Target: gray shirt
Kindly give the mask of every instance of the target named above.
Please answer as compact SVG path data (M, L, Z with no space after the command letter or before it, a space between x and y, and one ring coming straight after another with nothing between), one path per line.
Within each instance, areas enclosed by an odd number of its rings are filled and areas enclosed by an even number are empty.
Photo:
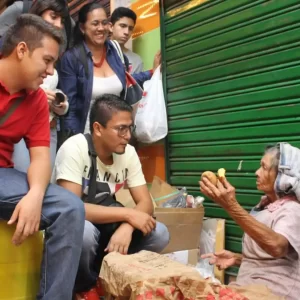
M16 1L3 12L0 16L0 38L3 37L8 28L15 23L17 19L23 12L23 1ZM62 53L66 50L67 44L67 39L66 32L67 31L63 30L63 34L64 40L63 38L63 43L61 46L60 53ZM74 29L75 24L74 20L71 18L72 26ZM72 38L71 36L70 39Z
M141 58L138 54L135 53L130 50L127 50L124 52L128 59L131 66L130 72L131 74L143 72L143 62Z
M16 21L17 17L21 15L23 10L23 2L21 1L16 1L3 12L0 16L0 37L2 37L9 27L9 26L13 25Z

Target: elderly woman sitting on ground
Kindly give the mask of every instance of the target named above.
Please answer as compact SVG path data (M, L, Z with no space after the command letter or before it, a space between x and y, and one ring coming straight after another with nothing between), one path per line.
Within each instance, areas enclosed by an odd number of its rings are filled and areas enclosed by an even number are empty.
M202 258L210 258L210 264L216 264L219 269L224 269L235 265L240 266L237 281L233 284L238 285L262 284L266 286L275 294L283 297L287 300L300 300L300 232L300 150L286 143L280 143L273 147L267 149L261 161L260 168L256 171L257 181L257 189L265 193L258 205L249 213L240 206L235 194L235 188L225 179L218 183L216 187L204 178L200 183L200 188L202 193L224 208L232 218L245 232L243 239L243 254L236 254L225 250L219 253L203 255Z

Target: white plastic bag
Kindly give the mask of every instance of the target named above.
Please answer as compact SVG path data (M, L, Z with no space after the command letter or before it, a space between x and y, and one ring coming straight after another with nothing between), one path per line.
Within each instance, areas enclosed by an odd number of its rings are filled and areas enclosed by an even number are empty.
M136 132L136 136L138 140L143 143L153 143L164 138L168 132L167 117L162 81L160 67L158 67L155 71L151 79L151 80L144 82L144 93L143 97L139 103L135 118Z
M215 219L207 219L209 220L204 220L200 238L200 255L204 254L213 253L215 252L216 234L217 220ZM208 259L204 259L200 258L196 267L197 271L199 272L201 276L205 278L209 278L215 283L220 283L220 281L214 277L214 265L210 265Z

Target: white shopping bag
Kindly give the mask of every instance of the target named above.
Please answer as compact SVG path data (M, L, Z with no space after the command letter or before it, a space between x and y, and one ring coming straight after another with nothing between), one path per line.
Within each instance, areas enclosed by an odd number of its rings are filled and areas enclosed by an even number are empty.
M136 136L138 140L143 143L153 143L164 138L168 132L167 116L164 96L163 89L160 67L158 67L155 71L151 79L151 80L144 82L144 94L138 106L135 118L136 132Z

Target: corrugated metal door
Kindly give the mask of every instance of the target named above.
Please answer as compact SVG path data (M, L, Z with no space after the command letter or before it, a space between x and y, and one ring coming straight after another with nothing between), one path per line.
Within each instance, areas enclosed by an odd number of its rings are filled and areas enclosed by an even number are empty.
M248 210L260 200L260 194L256 189L254 172L258 167L261 156L266 144L281 141L291 142L295 147L300 145L300 0L237 0L213 0L209 1L195 0L168 10L168 0L162 6L162 24L163 56L166 61L165 82L169 121L169 134L167 142L168 166L168 175L171 185L186 186L191 194L200 195L198 183L201 172L208 170L216 171L220 167L227 168L227 177L236 188L238 201ZM242 230L232 221L224 211L208 199L205 204L206 216L226 218L226 248L232 251L241 251ZM174 5L174 1L170 0L170 5Z

